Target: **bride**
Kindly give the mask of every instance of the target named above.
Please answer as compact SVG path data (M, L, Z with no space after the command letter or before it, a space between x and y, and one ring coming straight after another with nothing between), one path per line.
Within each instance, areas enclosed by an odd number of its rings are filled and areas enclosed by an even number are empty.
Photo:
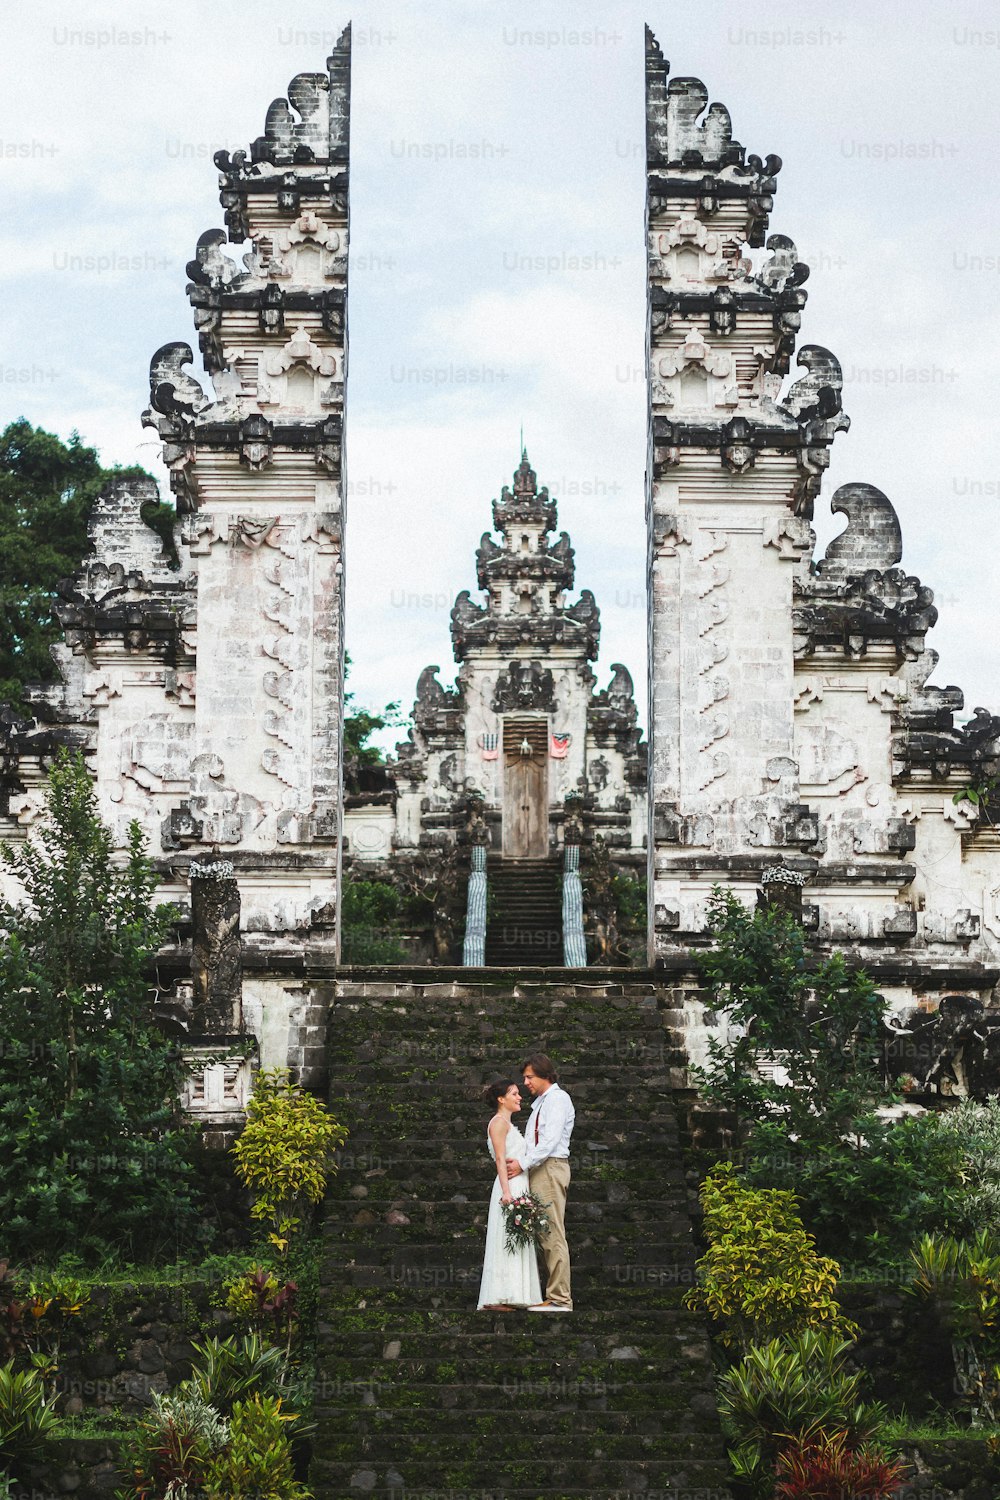
M488 1128L488 1148L497 1168L490 1201L483 1271L477 1310L505 1311L537 1304L542 1300L535 1248L529 1243L512 1252L506 1250L505 1220L501 1205L530 1190L526 1172L509 1179L506 1166L507 1157L523 1161L526 1150L525 1139L511 1119L523 1106L518 1084L506 1078L488 1085L483 1098L495 1112Z

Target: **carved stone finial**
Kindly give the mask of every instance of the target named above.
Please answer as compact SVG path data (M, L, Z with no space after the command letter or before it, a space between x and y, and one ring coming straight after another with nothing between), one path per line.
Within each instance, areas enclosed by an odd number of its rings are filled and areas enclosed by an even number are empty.
M796 363L808 372L794 383L779 406L797 419L804 419L815 415L825 419L833 416L841 410L841 394L843 383L842 369L838 360L828 349L818 345L805 345L799 352Z
M781 293L787 286L796 287L802 285L809 277L809 266L798 260L798 253L794 242L786 235L774 234L767 238L766 248L772 252L772 258L762 266L756 278L758 284L770 292Z
M900 524L893 506L885 494L873 485L862 483L850 483L840 487L831 499L831 513L847 515L847 528L831 541L819 568L823 577L840 576L860 576L872 569L883 571L898 563L902 555L902 540Z
M150 363L150 402L154 410L165 416L192 416L209 405L209 400L198 381L184 370L183 366L192 364L194 357L191 347L183 341L167 343L155 352Z

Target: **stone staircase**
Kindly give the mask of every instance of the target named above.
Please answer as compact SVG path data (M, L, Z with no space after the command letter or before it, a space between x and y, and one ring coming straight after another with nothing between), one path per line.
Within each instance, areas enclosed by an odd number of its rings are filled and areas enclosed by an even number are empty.
M562 897L559 863L551 859L525 860L502 860L488 866L488 913L486 943L486 964L492 967L516 969L526 966L563 966L561 901Z
M632 971L606 971L592 983L581 982L579 970L508 977L452 970L433 974L341 980L330 1018L330 1106L352 1131L325 1207L315 1439L311 1481L317 1500L360 1497L590 1500L726 1500L728 1472L713 1392L712 1364L706 1329L681 1303L693 1275L694 1248L672 1097L680 1076L670 1042L667 992ZM528 1050L550 1050L577 1110L567 1221L576 1309L572 1315L490 1314L476 1312L492 1168L485 1148L488 1113L478 1098L484 1080L515 1071Z

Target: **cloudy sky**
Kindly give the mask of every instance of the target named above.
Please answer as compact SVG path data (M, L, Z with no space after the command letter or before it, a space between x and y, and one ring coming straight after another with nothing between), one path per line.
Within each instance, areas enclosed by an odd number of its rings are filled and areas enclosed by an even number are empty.
M350 396L348 410L348 639L358 696L374 706L399 697L409 707L419 669L433 660L450 672L449 608L458 589L474 585L473 553L494 497L517 463L520 429L577 548L577 586L593 588L602 609L601 681L621 659L643 689L645 672L643 472L645 455L642 21L649 19L676 74L697 74L732 113L735 134L750 151L784 158L771 230L789 234L812 269L802 340L828 345L842 361L851 432L838 438L826 494L849 479L877 483L894 501L904 526L904 566L933 587L940 610L937 681L961 684L968 703L1000 708L997 632L1000 342L1000 219L997 212L1000 22L995 4L931 3L802 5L705 0L595 5L547 0L328 5L267 0L66 5L39 0L6 12L0 130L6 211L0 234L4 313L0 354L0 422L22 415L65 436L75 427L110 462L141 462L159 474L157 440L139 427L151 352L168 340L193 338L183 269L202 230L222 223L212 152L246 146L262 129L266 106L297 71L318 69L345 21L354 19ZM821 546L841 526L820 511Z

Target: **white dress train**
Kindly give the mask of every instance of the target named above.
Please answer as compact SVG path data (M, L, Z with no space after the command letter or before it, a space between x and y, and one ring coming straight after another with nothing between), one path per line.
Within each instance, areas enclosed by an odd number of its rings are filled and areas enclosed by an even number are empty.
M528 1243L512 1253L506 1249L504 1216L501 1201L501 1186L499 1177L495 1175L489 1209L483 1270L478 1303L478 1308L500 1304L522 1307L540 1303L541 1291L535 1247ZM507 1137L505 1150L508 1158L523 1160L526 1150L526 1143L520 1131L512 1123ZM527 1172L509 1179L510 1193L514 1198L530 1190ZM497 1161L492 1141L488 1135L487 1142L491 1160Z

